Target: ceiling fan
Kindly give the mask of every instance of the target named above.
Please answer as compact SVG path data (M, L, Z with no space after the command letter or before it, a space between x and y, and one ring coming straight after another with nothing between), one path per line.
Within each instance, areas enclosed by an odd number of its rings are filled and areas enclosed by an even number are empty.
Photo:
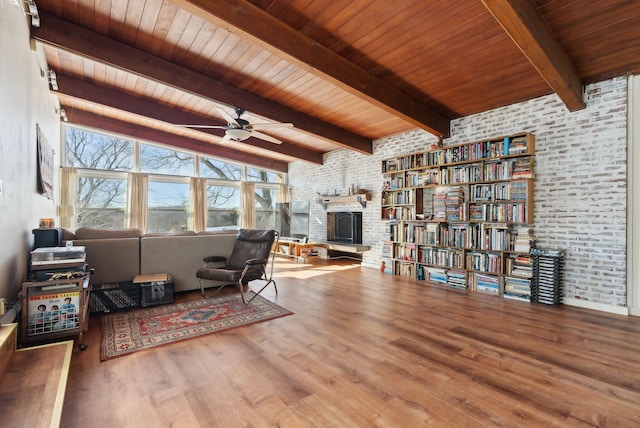
M258 123L252 124L241 117L245 112L243 108L235 107L236 117L234 117L221 107L215 107L218 111L227 122L227 126L207 125L176 125L179 126L189 128L216 129L225 129L225 135L220 142L224 143L231 140L236 141L243 141L252 136L275 144L282 144L281 140L261 132L258 130L281 127L293 127L293 123L280 123L276 122L268 123Z

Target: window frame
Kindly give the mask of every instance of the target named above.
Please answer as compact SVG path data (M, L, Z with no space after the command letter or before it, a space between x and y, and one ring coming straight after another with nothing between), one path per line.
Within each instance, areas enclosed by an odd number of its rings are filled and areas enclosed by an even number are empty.
M74 167L78 172L78 177L91 177L117 179L123 179L128 182L128 173L140 173L141 155L141 145L152 145L163 149L186 153L193 156L193 176L145 173L148 177L149 183L161 181L189 183L190 177L200 177L206 179L206 186L214 185L224 187L233 187L238 189L240 201L238 209L238 227L243 225L247 216L242 210L243 189L242 182L249 182L254 183L255 187L252 206L253 214L257 212L255 201L255 191L260 188L267 188L275 191L275 198L273 204L273 215L277 214L278 193L282 185L288 185L288 176L287 172L276 171L253 165L243 163L189 150L184 150L177 147L152 141L144 140L95 128L62 123L61 136L65 149L60 152L60 164L67 167L66 136L67 128L73 128L90 133L95 133L109 137L133 142L133 168L127 171L102 170L79 167ZM241 175L240 180L203 177L200 176L200 166L201 158L206 158L241 167ZM277 182L265 182L248 180L248 172L249 168L274 174ZM129 209L125 193L125 225L127 221L126 214ZM191 206L191 200L187 212L188 217L192 217ZM205 206L208 221L209 208ZM209 224L204 228L209 230ZM149 212L149 207L147 207L147 215Z

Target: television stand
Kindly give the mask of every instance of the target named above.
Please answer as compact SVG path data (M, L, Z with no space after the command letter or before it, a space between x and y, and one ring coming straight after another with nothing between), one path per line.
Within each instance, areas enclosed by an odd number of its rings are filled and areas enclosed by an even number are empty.
M370 246L359 244L355 244L332 241L327 241L325 242L316 243L315 246L325 248L327 249L327 255L329 259L343 258L347 258L355 260L362 261L362 253L369 250Z

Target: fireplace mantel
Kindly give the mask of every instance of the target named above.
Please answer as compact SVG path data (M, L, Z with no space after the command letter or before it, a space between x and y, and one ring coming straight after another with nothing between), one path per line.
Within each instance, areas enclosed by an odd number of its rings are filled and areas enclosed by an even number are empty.
M359 203L364 208L366 208L366 202L372 199L368 193L359 194L336 196L320 196L317 201L326 209L328 205L340 204Z

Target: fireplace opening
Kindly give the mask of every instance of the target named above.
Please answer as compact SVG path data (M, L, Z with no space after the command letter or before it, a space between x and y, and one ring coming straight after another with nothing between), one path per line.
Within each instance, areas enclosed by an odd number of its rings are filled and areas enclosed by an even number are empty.
M332 212L327 214L328 218L327 225L327 240L329 241L352 244L362 244L362 212Z

